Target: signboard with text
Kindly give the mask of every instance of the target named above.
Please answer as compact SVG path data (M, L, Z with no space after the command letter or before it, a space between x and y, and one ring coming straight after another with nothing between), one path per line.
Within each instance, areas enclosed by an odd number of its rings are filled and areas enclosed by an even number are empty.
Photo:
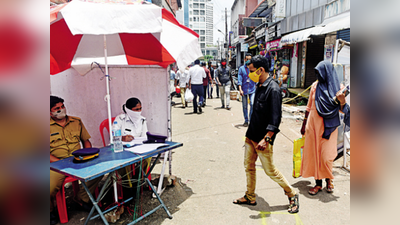
M282 48L280 41L282 39L278 39L273 41L267 42L266 47L267 50L270 51L276 50Z
M248 46L249 48L248 43L241 43L241 52L247 52L248 50Z
M278 18L285 18L286 14L286 0L276 0L275 11L275 17Z

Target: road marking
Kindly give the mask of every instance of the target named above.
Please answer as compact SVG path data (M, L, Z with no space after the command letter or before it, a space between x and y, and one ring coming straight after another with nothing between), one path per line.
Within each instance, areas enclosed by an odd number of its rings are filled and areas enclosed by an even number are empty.
M301 220L298 214L291 214L288 212L260 212L262 220L262 224L265 225L267 225L267 215L276 214L285 215L289 215L294 216L296 221L296 225L304 225Z

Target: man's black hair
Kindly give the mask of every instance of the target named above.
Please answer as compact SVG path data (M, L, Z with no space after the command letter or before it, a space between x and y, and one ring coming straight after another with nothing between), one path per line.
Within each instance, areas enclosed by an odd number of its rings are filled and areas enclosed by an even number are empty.
M195 65L199 65L200 64L200 60L195 60L194 63Z
M220 61L222 62L226 62L226 59L224 58Z
M202 66L206 66L207 65L206 62L202 62L201 65Z
M251 58L253 59L250 60L250 64L253 64L253 67L257 69L261 67L263 67L264 68L266 72L268 72L270 67L267 58L264 57L260 55L257 55Z
M61 97L53 96L51 94L50 99L50 111L52 107L53 108L56 104L62 102L60 103L64 103L64 99L60 98Z
M249 56L253 56L252 55L251 53L246 53L245 57Z
M139 102L141 104L140 100L137 98L134 97L129 99L126 102L126 103L123 108L123 110L126 114L125 108L125 107L127 108L131 110L132 108L136 107Z

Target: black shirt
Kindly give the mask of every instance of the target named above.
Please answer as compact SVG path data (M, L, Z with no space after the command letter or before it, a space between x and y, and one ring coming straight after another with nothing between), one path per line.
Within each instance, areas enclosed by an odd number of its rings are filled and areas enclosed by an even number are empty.
M282 110L282 97L280 89L278 84L274 82L271 76L260 86L257 85L255 94L255 98L253 106L253 110L250 121L250 124L246 133L246 137L253 141L258 143L265 137L268 131L274 132L274 134L271 138L271 143L272 145L279 131L279 126L281 122Z

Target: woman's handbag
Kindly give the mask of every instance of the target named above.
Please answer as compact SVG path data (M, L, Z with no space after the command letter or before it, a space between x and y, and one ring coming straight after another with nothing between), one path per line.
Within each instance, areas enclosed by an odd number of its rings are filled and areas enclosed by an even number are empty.
M300 177L300 173L302 158L303 149L305 140L305 139L304 135L303 137L298 139L294 141L293 152L293 177L296 178Z

